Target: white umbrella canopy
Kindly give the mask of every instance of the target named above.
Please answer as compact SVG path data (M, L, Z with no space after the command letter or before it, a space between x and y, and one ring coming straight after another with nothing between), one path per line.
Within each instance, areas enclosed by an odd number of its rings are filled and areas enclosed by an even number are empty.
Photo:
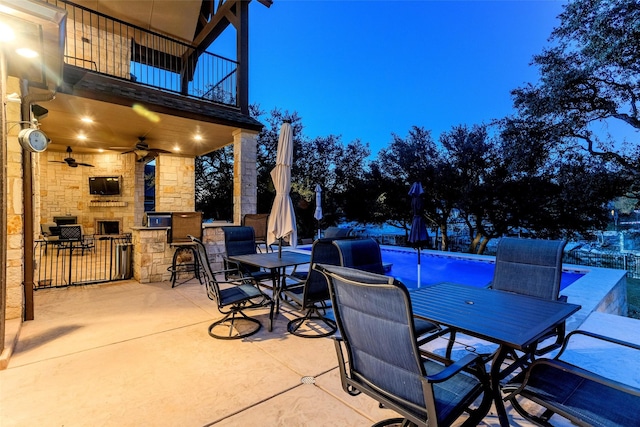
M321 198L322 189L320 185L321 184L316 184L315 189L315 194L316 192L315 199L316 207L314 213L314 217L318 222L318 238L320 238L320 221L323 217Z
M273 181L276 193L268 224L267 235L267 241L269 245L279 241L281 250L282 239L286 240L292 247L296 247L297 241L297 233L295 213L290 195L291 185L291 169L293 154L293 133L290 121L285 120L282 125L279 136L277 151L276 165L270 173Z

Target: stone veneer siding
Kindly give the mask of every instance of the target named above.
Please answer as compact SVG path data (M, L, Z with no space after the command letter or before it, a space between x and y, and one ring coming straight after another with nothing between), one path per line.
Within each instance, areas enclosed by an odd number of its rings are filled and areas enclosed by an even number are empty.
M235 224L240 224L244 215L250 213L257 213L257 133L244 130L238 130L233 133L234 141L234 176L233 199L233 220Z
M175 249L167 241L168 228L150 228L138 227L133 230L132 242L134 246L133 263L133 277L141 283L169 281L171 273L166 269L171 266ZM223 270L224 240L224 234L219 225L205 224L203 231L203 240L213 271Z
M7 211L7 254L6 275L6 296L5 319L22 318L24 307L23 282L24 278L23 271L23 252L24 248L23 229L24 214L23 209L23 182L22 149L18 141L17 136L22 126L18 123L21 119L21 105L17 103L6 103L6 111L8 124L7 167L7 191L5 203ZM6 93L20 93L19 82L16 78L10 77L7 82Z
M69 215L77 216L78 223L82 225L85 234L95 234L95 220L120 220L121 233L129 232L134 225L141 225L142 216L137 220L134 213L136 181L135 177L136 163L134 154L121 155L114 152L103 154L84 154L73 152L72 156L76 161L94 165L94 167L79 166L72 168L62 163L52 163L51 160L60 161L67 157L67 153L53 152L41 153L42 159L39 166L40 208L40 217L36 219L36 232L40 231L39 224L53 222L53 217ZM90 176L122 176L121 194L114 196L99 196L89 194L89 180Z
M156 160L156 203L155 210L158 212L171 212L175 211L190 212L195 211L195 158L168 156L161 155Z

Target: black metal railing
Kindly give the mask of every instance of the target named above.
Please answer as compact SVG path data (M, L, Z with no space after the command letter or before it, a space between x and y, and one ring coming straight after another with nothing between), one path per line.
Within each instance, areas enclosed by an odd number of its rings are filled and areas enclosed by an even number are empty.
M36 270L34 276L34 289L72 286L107 282L111 281L129 279L132 275L132 248L130 235L112 236L85 237L81 240L37 240L35 244Z
M188 44L105 15L64 0L46 0L47 2L68 11L65 45L65 63L109 76L200 99L238 107L238 62L203 50L199 50Z
M622 269L627 271L627 277L632 278L640 278L640 256L630 253L596 253L578 250L566 252L563 258L563 263L607 268Z

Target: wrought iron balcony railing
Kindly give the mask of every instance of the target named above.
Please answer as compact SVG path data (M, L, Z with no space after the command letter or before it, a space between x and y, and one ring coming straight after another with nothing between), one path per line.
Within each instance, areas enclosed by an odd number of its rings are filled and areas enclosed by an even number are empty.
M113 77L204 100L238 107L238 62L203 50L198 50L186 43L155 33L64 0L46 0L47 2L68 11L64 63Z

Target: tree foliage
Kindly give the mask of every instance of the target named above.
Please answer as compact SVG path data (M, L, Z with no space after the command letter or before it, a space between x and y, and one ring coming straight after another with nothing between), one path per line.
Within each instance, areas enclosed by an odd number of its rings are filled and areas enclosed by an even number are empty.
M591 154L612 162L618 167L617 172L629 178L631 194L639 194L640 188L636 182L640 172L640 148L635 140L640 129L640 118L638 114L640 55L640 3L636 0L575 0L568 3L560 17L560 24L551 34L552 45L534 58L534 64L539 67L541 76L538 84L531 84L513 91L514 101L519 116L509 125L517 129L523 128L544 137L532 140L539 144L565 144L571 148L578 144ZM634 141L619 141L603 130L610 126L624 126Z

